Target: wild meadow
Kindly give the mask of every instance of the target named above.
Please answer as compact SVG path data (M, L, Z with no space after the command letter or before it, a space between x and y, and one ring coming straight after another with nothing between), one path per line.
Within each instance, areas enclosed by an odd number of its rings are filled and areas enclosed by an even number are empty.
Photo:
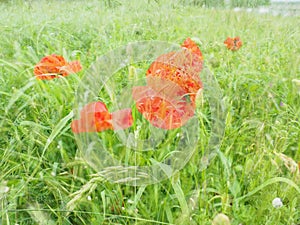
M43 225L68 224L84 225L99 224L216 224L249 225L255 224L274 225L300 225L300 21L300 17L285 17L235 11L223 8L204 8L189 1L148 1L144 0L122 1L107 0L75 1L43 1L10 1L0 3L0 224L7 225L39 224ZM195 41L202 51L206 72L202 72L204 89L201 102L197 107L197 113L199 141L193 145L187 145L186 149L193 149L193 154L181 169L168 178L156 183L132 185L125 182L113 183L87 161L84 146L78 144L78 139L71 129L79 86L88 74L89 69L98 58L119 47L138 41L160 41L180 45L188 37ZM177 142L176 133L168 132L157 151L148 151L132 155L131 151L120 146L113 130L95 133L116 159L128 165L150 165L154 159L159 161L165 158ZM78 72L58 79L40 80L34 76L34 67L44 56L53 54L61 55L68 61L79 60L83 68ZM209 162L204 157L214 131L210 95L215 96L214 104L222 104L221 114L217 114L222 125ZM111 83L117 89L123 85L128 77L138 71L143 79L149 64L125 66L113 79ZM243 44L237 51L230 51L224 44L226 38L239 36ZM135 122L128 132L140 129L139 138L151 138L147 129L152 130L151 126L139 126ZM213 86L217 89L206 89L205 73L214 80ZM144 120L135 110L134 118L138 121ZM101 161L101 153L90 156ZM105 99L107 95L104 90L99 99ZM108 106L115 103L107 101Z

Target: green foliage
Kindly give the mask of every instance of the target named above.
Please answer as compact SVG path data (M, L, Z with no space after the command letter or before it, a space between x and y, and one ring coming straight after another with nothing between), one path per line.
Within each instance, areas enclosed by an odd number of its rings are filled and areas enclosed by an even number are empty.
M260 6L267 5L270 3L270 0L230 0L226 2L226 0L178 0L180 4L187 5L205 7L222 7L226 6L227 2L228 2L231 7L256 7Z
M220 7L224 6L224 1L222 0L181 0L181 3L184 5L191 5L201 7L201 6L210 7Z
M232 7L256 7L260 6L267 5L270 3L270 0L231 0L230 3Z

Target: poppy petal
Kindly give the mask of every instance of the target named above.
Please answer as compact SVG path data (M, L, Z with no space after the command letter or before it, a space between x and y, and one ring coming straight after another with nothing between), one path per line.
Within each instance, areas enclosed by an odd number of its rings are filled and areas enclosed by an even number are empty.
M201 51L195 42L190 39L192 38L187 38L183 43L181 46L181 47L186 48L192 51L194 54L198 55L201 59L202 60L203 60L203 56Z
M73 133L90 132L95 132L96 130L95 126L86 126L88 125L84 122L86 121L78 120L73 120L71 124L71 128Z
M113 128L110 122L111 117L109 113L105 104L101 102L93 102L84 106L80 112L80 119L78 123L79 132L97 132L109 129Z
M86 122L88 121L84 120L78 119L80 120L73 120L71 124L71 128L74 133L91 132L96 132L97 129L96 128L95 123L88 123Z
M34 70L34 75L35 75L37 79L46 80L50 80L56 78L60 76L66 76L70 74L71 73L75 73L81 70L81 65L79 61L75 61L68 63L63 56L52 54L53 55L49 55L42 58L39 63L35 65Z
M92 102L84 106L80 112L80 116L83 117L87 114L99 112L108 112L108 110L106 106L103 102Z
M133 123L132 111L129 107L128 109L119 110L111 113L112 119L112 124L113 130L117 130L124 129L131 127Z
M84 113L84 117L82 117L78 120L73 120L71 124L72 131L75 133L88 132L99 132L107 130L112 129L111 119L111 115L107 112L98 112L94 113Z
M166 129L173 129L178 128L184 125L194 114L193 107L184 104L177 108L171 103L159 97L146 97L137 101L136 102L136 106L138 110L143 116L147 120L154 126L159 128Z
M143 116L147 120L154 126L159 128L166 129L172 129L177 128L185 124L194 114L194 108L191 102L186 101L185 97L181 95L175 95L178 94L184 93L180 87L176 90L178 86L173 84L173 86L170 85L171 81L166 81L165 86L159 90L156 86L156 91L149 86L142 86L133 88L132 93L134 99L138 110ZM170 92L167 91L169 88Z
M72 131L75 133L88 132L99 132L107 130L112 129L112 125L109 119L110 118L111 118L110 114L100 115L101 118L108 118L106 119L98 119L99 115L91 115L82 119L77 120L73 120L71 124Z
M79 72L82 68L82 67L79 61L73 61L64 66L60 68L60 71L62 71L66 74L71 74Z
M111 113L109 113L105 104L101 102L93 102L84 106L80 112L80 120L73 120L71 124L72 131L75 133L88 132L101 132L106 130L110 130L125 129L132 125L133 121L131 113L131 109L127 109L121 110Z
M164 79L172 81L176 83L185 90L185 92L191 94L191 100L194 104L195 100L195 95L199 89L203 86L199 75L203 67L203 59L202 54L200 50L197 46L191 39L187 39L182 46L181 50L177 52L171 52L164 54L160 56L152 63L147 71L146 76L160 77Z

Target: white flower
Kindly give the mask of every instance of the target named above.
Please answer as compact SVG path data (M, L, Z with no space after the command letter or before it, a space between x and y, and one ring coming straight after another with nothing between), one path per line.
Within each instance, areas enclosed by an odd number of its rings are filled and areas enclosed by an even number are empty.
M274 208L279 208L283 206L282 200L281 199L277 197L278 198L273 199L272 204Z

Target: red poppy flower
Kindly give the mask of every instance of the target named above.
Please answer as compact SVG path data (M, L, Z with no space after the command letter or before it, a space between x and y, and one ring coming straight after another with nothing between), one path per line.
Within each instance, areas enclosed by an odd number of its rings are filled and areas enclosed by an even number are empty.
M187 38L183 43L181 46L183 48L189 49L191 52L199 56L201 60L203 60L203 56L202 53L196 43L189 38Z
M228 37L227 38L224 42L224 43L229 50L235 51L239 49L242 45L242 41L241 41L240 37L236 37L232 38Z
M71 124L72 131L75 133L88 132L99 132L107 130L111 130L126 129L132 125L133 119L131 113L131 109L125 109L121 110L111 113L109 113L107 108L105 104L101 102L92 102L83 107L83 108L80 112L80 120L73 120Z
M203 57L201 52L197 45L189 38L187 38L182 45L180 51L167 53L160 56L152 63L146 73L147 79L147 86L133 88L133 97L136 102L136 106L139 112L154 126L164 129L174 129L182 126L194 115L196 94L203 86L201 81L199 75L203 67Z
M148 86L133 87L133 97L136 103L136 106L138 110L153 126L164 129L174 129L183 126L194 114L194 107L184 89L174 82L162 78L149 76L147 79Z
M68 63L64 58L63 56L53 54L43 57L41 60L34 68L34 73L37 79L46 80L50 80L56 78L60 76L66 76L73 73L79 72L82 68L82 67L79 61L73 61Z
M195 104L195 99L197 91L203 87L202 83L200 79L199 75L203 67L203 57L201 52L197 45L189 38L187 38L182 45L182 49L177 52L171 52L160 56L152 63L147 71L146 76L160 77L174 82L184 89L189 96L193 104Z

